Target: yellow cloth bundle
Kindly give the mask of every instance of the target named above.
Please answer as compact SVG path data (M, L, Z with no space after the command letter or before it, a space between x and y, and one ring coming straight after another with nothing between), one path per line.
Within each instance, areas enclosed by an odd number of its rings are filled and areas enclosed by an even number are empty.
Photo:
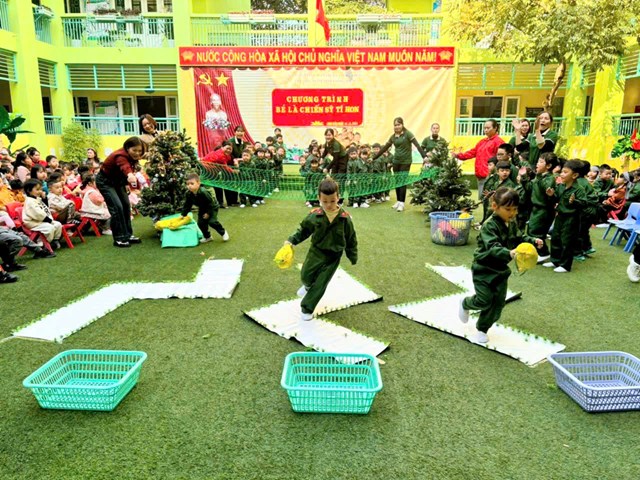
M532 269L537 265L538 257L537 251L535 246L530 243L520 243L516 248L516 254L515 258L516 266L518 272L523 273L528 270Z
M155 228L160 231L166 229L175 230L192 222L192 218L188 216L184 217L178 217L169 219L161 220L155 223Z
M290 268L293 263L294 255L294 251L292 245L286 243L276 254L274 260L277 265L279 269L285 269Z

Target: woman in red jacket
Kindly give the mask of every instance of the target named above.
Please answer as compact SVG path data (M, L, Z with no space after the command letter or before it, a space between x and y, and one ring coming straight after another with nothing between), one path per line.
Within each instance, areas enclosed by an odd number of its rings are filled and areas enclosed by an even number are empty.
M232 145L229 141L225 141L220 148L209 153L203 157L201 162L208 172L218 174L224 171L224 178L229 178L229 175L234 173L233 167L235 163L232 154L233 149ZM222 209L227 207L223 204L226 196L227 206L239 206L237 192L229 190L225 190L219 187L214 187L216 198ZM220 167L215 167L210 164L223 165Z
M466 160L475 158L475 174L478 184L478 197L481 201L483 197L482 193L484 185L488 175L488 160L496 155L499 146L505 142L498 134L498 124L496 120L490 119L484 123L484 132L486 136L473 148L466 152L455 155L458 160Z
M106 203L111 216L111 229L113 234L114 246L121 248L129 247L133 243L141 243L141 240L133 235L131 220L131 209L126 188L128 184L136 187L137 181L135 174L135 168L145 151L145 145L139 137L130 137L124 143L123 148L116 150L108 156L102 164L96 178L96 184Z

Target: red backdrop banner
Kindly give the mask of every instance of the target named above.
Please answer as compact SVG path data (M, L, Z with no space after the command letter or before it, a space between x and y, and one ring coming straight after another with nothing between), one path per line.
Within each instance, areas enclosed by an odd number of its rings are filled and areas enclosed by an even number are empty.
M272 93L272 121L274 125L283 126L360 126L363 122L363 107L364 95L362 89L274 89Z
M284 48L262 47L180 47L180 65L184 67L197 66L274 67L396 67L400 68L453 67L455 54L454 47L345 47L341 48L325 47L298 47Z

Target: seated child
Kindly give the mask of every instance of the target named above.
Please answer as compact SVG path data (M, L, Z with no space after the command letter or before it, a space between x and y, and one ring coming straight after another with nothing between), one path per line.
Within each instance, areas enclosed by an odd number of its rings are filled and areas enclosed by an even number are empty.
M54 249L60 248L59 240L62 234L62 224L54 219L52 213L42 200L42 185L40 181L36 179L28 179L24 185L24 190L27 196L25 200L22 218L24 226L33 231L41 232Z
M23 187L23 182L18 179L10 180L10 187L13 202L25 203L25 197Z
M487 333L491 326L499 320L506 301L508 279L511 273L508 263L517 255L515 249L521 242L531 242L539 248L543 245L541 240L523 235L517 228L516 220L519 203L519 195L513 188L502 188L496 190L491 201L492 215L484 224L477 239L478 247L474 253L472 269L472 273L475 295L461 299L459 310L459 318L464 323L468 322L470 311L479 311L480 313L476 326L477 332L471 340L475 343L487 344L489 340Z
M16 262L16 256L21 249L25 247L34 253L33 259L50 258L57 256L52 252L39 246L23 233L14 231L4 227L0 227L0 240L5 246L5 251L0 250L0 257L2 261L2 268L7 272L12 272L26 269L26 266Z
M0 182L0 225L4 225L9 228L15 228L15 224L11 217L7 211L7 205L14 202L12 192L10 188L3 182Z
M111 215L108 210L107 206L102 195L97 188L96 183L95 175L88 173L83 177L82 189L83 187L82 204L80 212L81 216L96 220L102 234L107 235L113 234L109 228Z
M200 239L200 243L207 243L212 241L208 227L211 226L216 232L220 234L225 242L229 240L229 235L217 218L219 205L216 199L209 190L201 186L199 173L190 173L186 175L186 182L188 190L186 195L185 204L181 212L182 218L186 217L194 205L198 207L198 226L203 234L204 238Z
M63 184L61 178L57 178L52 175L53 179L58 181L50 183L50 191L48 195L48 204L51 211L56 217L57 220L63 224L70 223L79 224L81 220L81 216L76 211L75 203L62 195L63 189Z
M311 244L304 262L301 273L302 286L298 291L298 296L303 297L301 303L301 321L308 321L313 319L313 312L324 294L329 283L339 265L343 251L354 266L357 262L357 238L351 216L339 206L339 188L334 179L325 179L319 184L318 197L321 207L311 210L309 214L301 223L297 231L289 237L285 243L294 246L311 236Z

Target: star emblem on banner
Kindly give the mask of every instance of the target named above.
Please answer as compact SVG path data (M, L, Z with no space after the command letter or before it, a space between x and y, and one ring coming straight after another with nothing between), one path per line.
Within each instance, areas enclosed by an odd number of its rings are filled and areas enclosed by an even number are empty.
M227 82L229 79L229 77L225 76L224 73L221 73L218 77L214 77L217 81L219 86L223 85L228 86Z

